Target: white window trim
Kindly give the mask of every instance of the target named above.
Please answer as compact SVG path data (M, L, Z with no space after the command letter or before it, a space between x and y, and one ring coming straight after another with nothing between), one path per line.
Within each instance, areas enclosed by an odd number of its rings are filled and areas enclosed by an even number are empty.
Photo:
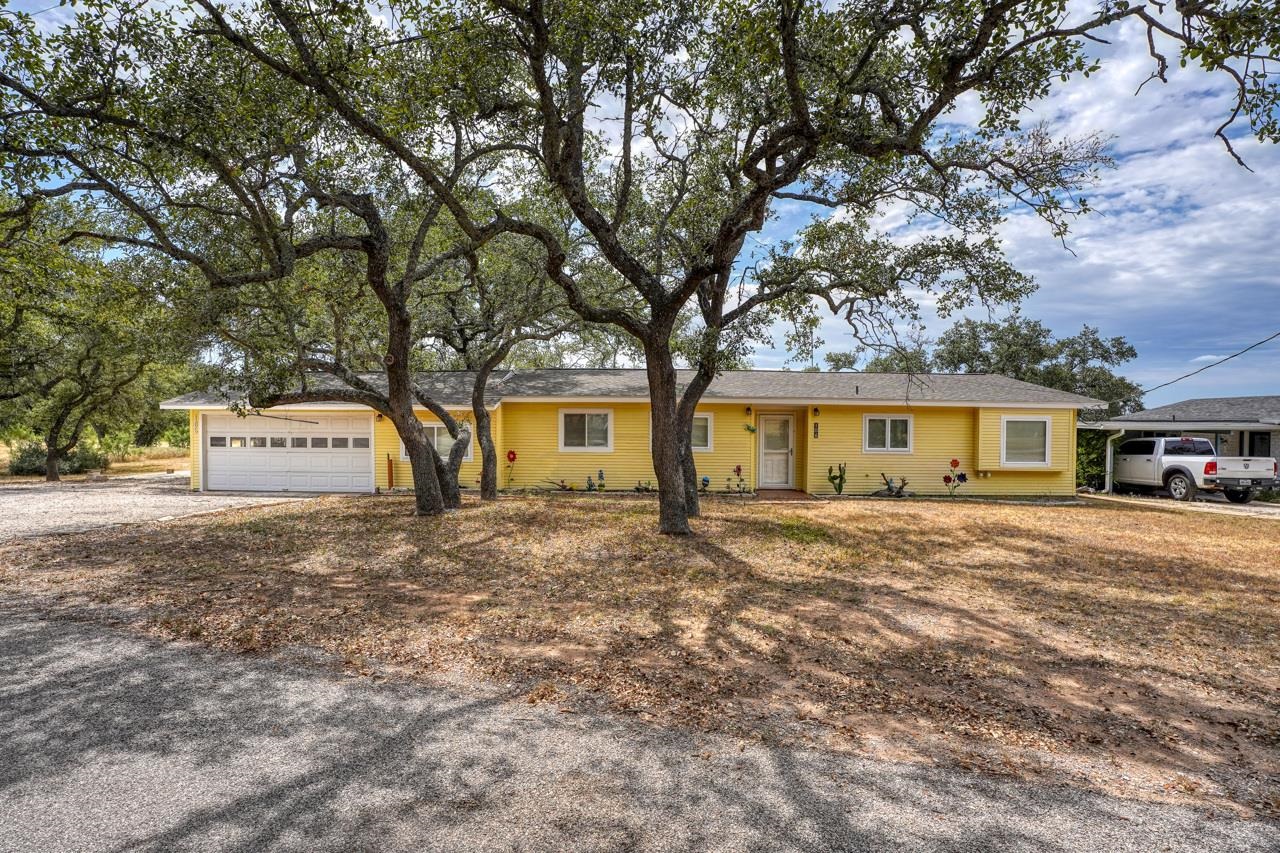
M909 454L913 453L914 439L914 428L913 415L905 413L864 413L862 427L862 448L864 453L878 453ZM890 428L887 420L906 420L908 425L908 443L906 448L891 448L887 446L890 440ZM881 419L886 420L886 448L877 448L869 446L869 421L873 419Z
M705 447L690 446L694 453L709 453L714 452L714 417L713 413L707 412L695 411L694 418L706 418L708 421L708 445ZM650 416L648 420L649 427L648 446L652 449L653 434L652 417L652 410L650 410Z
M614 410L610 408L565 408L558 411L558 448L560 452L575 453L609 453L613 452L615 423ZM604 414L608 416L608 438L607 445L603 447L566 447L565 442L564 416L568 414Z
M1000 451L1001 466L1013 468L1050 468L1052 464L1052 434L1053 420L1050 416L1014 415L1002 415L1001 420ZM1045 424L1045 460L1041 462L1029 462L1009 461L1006 457L1006 425L1010 422L1041 422Z
M474 451L477 440L473 432L466 451L462 460L464 463L473 461L474 457ZM447 428L441 423L434 423L424 422L422 427L440 430L445 430L447 435ZM400 461L409 461L409 459L406 448L402 440L399 441L400 451Z
M712 413L694 412L694 419L701 418L706 418L708 422L708 429L707 434L708 444L704 447L699 447L691 444L692 451L696 453L707 453L714 452L714 416Z

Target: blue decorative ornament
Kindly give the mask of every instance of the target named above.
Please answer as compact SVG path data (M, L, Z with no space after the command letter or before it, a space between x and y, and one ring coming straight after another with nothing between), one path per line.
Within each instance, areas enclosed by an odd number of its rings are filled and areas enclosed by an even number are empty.
M703 486L707 488L710 484L710 480L709 476L703 476L701 480Z

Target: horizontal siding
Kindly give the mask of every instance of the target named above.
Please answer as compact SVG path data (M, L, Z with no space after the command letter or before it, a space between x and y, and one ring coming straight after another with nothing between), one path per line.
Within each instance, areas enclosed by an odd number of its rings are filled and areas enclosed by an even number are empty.
M638 482L656 482L650 451L650 407L642 402L583 406L590 409L610 409L613 413L613 448L607 452L562 452L559 448L559 415L561 409L579 407L555 403L524 403L507 401L502 404L503 424L500 456L504 461L507 450L516 450L518 459L508 478L505 464L499 484L505 488L544 488L562 480L578 489L584 489L588 475L595 479L600 470L604 471L608 489L632 490ZM712 450L695 452L695 464L700 476L710 477L712 490L723 490L735 467L741 464L749 489L754 482L754 435L745 428L751 423L742 405L709 405L696 410L700 414L711 414L713 423Z
M201 459L203 443L203 436L200 430L202 419L200 412L193 410L189 412L189 423L190 445L189 449L190 469L190 488L194 491L198 491L202 487L201 470Z
M1009 411L938 407L839 407L822 405L818 418L819 438L810 437L807 464L810 491L816 494L834 494L834 488L827 478L828 467L846 463L845 494L868 494L882 488L881 474L897 479L907 477L909 491L927 495L947 494L942 478L949 470L949 461L955 457L971 480L960 488L959 495L1070 495L1074 490L1074 413L1066 411L1042 412L1053 416L1053 470L1000 470L999 465L999 415L1014 413ZM913 435L911 453L871 453L863 451L863 416L868 413L913 415ZM979 434L985 447L994 440L996 466L988 466L989 452L979 461ZM977 476L982 470L990 476Z
M762 413L792 413L796 424L796 486L819 495L835 492L827 477L828 466L847 463L846 494L867 494L881 488L880 474L909 480L909 489L920 494L946 494L941 478L954 457L971 479L959 492L970 495L1068 495L1074 493L1075 413L1067 410L1012 410L934 407L865 407L822 405L816 417L810 408L757 407L749 416L741 404L708 404L697 411L713 416L713 451L694 453L699 475L710 477L712 490L722 492L740 464L749 489L756 488L758 434L752 431ZM608 408L614 412L614 444L610 453L561 452L558 447L559 411L570 404L505 402L492 413L492 429L498 457L500 489L549 488L548 481L565 481L580 489L603 468L609 489L630 490L639 482L655 481L650 454L649 405L641 403L584 406L580 408ZM1000 417L1006 414L1042 414L1053 418L1051 469L1002 469L999 463ZM865 453L862 449L863 414L910 413L913 417L913 448L910 454ZM388 456L396 488L413 486L409 462L400 460L399 437L389 418L374 422L374 476L377 487L388 488ZM200 412L191 411L191 488L201 488L200 449L203 443ZM481 465L478 445L459 473L463 487L478 486ZM509 469L505 458L509 449L518 452L518 462ZM470 420L470 410L455 411L459 420ZM438 423L425 414L424 423Z
M410 462L401 459L399 434L391 420L385 417L378 421L375 416L374 429L374 477L376 487L382 489L391 487L393 478L395 488L412 488L413 482ZM482 464L478 443L476 441L472 451L472 461L463 463L459 471L459 484L464 488L478 488ZM458 421L474 423L470 409L449 411ZM441 423L438 418L422 412L418 417L423 423L437 425ZM388 474L388 459L392 470L391 479ZM500 416L495 411L494 421Z

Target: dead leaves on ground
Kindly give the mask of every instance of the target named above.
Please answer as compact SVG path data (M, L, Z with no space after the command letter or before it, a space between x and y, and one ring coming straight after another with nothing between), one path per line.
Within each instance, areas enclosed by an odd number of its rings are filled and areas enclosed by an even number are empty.
M1131 795L1232 805L1239 810L1276 814L1280 761L1280 537L1273 522L1222 515L1197 517L1133 508L926 502L838 502L779 507L710 501L693 538L658 537L649 501L529 497L467 507L441 519L414 518L407 498L341 499L272 506L158 525L28 541L0 548L0 591L34 597L50 608L109 608L150 632L253 653L309 649L353 674L517 685L529 702L612 709L659 723L760 738L816 743L828 748L1082 783Z

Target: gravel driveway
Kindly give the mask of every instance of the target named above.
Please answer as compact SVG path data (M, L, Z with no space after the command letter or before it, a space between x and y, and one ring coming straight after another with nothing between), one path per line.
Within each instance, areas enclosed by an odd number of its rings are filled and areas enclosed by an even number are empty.
M18 602L0 603L0 851L386 850L591 850L1236 851L1280 849L1280 826L1178 808L1131 802L1069 788L1027 784L975 774L881 763L666 731L608 717L559 713L554 706L345 678L303 667L133 638L99 624L40 619Z
M187 474L158 474L115 478L101 482L25 483L0 485L0 541L17 537L74 532L124 523L158 520L225 508L251 506L298 499L298 496L190 492Z

